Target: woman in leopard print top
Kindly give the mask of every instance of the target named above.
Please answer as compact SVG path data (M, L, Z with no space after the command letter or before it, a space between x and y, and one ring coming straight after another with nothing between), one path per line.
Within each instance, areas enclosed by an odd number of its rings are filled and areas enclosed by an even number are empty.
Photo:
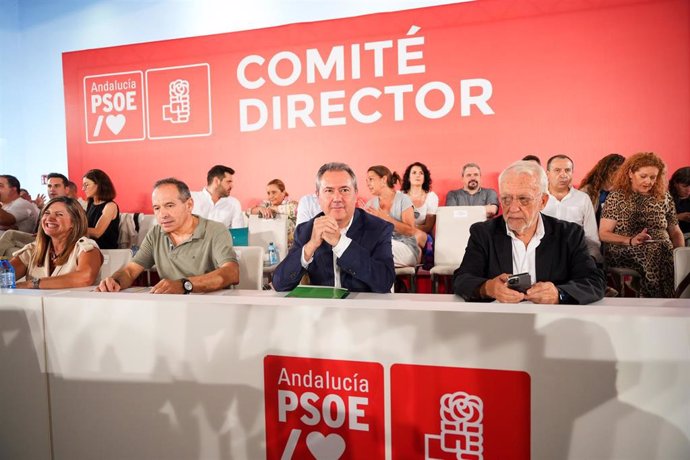
M673 248L685 245L683 235L679 227L673 200L667 189L665 177L666 165L655 153L639 153L627 159L619 169L614 180L614 189L604 204L599 232L600 238L603 243L606 262L609 266L629 268L641 273L641 297L673 297Z

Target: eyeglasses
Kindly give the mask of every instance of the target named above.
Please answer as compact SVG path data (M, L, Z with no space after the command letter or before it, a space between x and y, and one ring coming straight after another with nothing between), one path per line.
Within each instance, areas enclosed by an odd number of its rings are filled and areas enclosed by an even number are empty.
M526 207L532 204L535 199L535 196L530 196L522 195L518 197L505 195L500 197L499 201L504 208L509 208L512 204L514 199L518 199L517 200L520 206Z

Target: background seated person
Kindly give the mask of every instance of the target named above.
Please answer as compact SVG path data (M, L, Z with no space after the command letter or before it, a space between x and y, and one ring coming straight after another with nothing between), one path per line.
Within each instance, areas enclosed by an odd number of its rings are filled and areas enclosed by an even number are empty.
M272 218L278 215L284 215L287 217L288 233L288 246L291 247L293 242L297 216L297 202L289 199L285 184L279 179L273 179L267 185L267 199L260 204L249 209L249 214L257 214L265 218Z
M684 245L684 238L679 226L672 197L667 191L665 176L666 165L654 152L636 154L628 158L619 169L614 182L614 190L609 196L604 204L599 230L601 240L604 244L604 253L607 266L633 269L640 273L640 295L644 297L673 297L674 285L673 248Z
M296 226L302 223L304 223L310 220L321 212L321 210L317 194L315 193L311 193L301 197L298 203L297 210Z
M103 260L102 255L95 241L86 238L87 228L86 216L82 207L77 201L67 197L58 197L49 201L44 207L39 216L40 225L34 242L28 244L16 253L10 262L14 267L17 280L26 277L26 281L16 283L18 288L55 289L90 286L96 283Z
M117 203L113 201L116 196L115 188L109 176L103 171L99 169L91 169L83 176L83 189L88 201L86 210L87 220L89 225L88 236L95 239L101 249L117 249L119 237L119 225L120 221L119 210Z
M407 195L394 189L395 184L400 181L399 175L390 171L386 166L379 165L368 168L367 181L370 192L375 196L367 202L365 208L366 212L394 224L392 248L395 267L408 266L414 266L420 261L421 249L426 243L426 236L416 230L412 200Z
M470 237L462 263L454 274L454 292L469 301L485 301L496 300L507 303L516 303L524 300L545 304L571 303L576 304L587 304L604 298L605 278L588 252L582 227L576 224L559 220L540 213L548 201L546 173L533 161L517 161L499 175L499 192L504 214L491 220L471 225ZM534 284L523 293L509 288L507 282L509 274L529 273Z
M613 185L613 179L620 165L625 161L625 157L619 154L613 153L601 158L594 167L585 175L580 184L579 190L588 194L593 205L597 226L599 225L603 204L610 193Z
M498 212L498 201L496 193L493 189L481 187L481 171L478 165L474 163L468 163L463 166L462 172L463 188L457 190L449 191L446 196L446 206L484 206L487 219L495 216Z
M679 223L679 226L684 235L686 247L690 242L690 167L681 167L672 175L669 186L669 190L673 198Z
M323 212L304 224L300 224L296 229L294 245L273 273L273 286L278 291L287 291L296 288L304 274L308 274L311 284L346 288L351 291L385 293L390 291L395 279L395 274L391 244L393 226L388 223L357 208L357 182L355 174L348 165L341 163L327 163L319 169L316 180L319 203Z
M590 253L598 264L602 264L601 245L598 235L598 229L593 206L587 194L573 187L572 183L574 170L574 164L571 158L566 155L560 154L551 157L547 162L546 172L548 180L548 201L541 213L559 219L575 223L581 226L585 233L585 238Z
M6 230L12 229L27 233L35 233L38 219L38 212L36 206L32 203L20 197L20 192L21 186L19 180L15 177L11 175L0 175L0 234Z
M130 287L133 282L145 269L149 269L155 265L161 279L149 292L156 294L188 294L192 292L208 292L222 289L239 282L239 269L230 234L222 223L205 219L192 214L193 202L188 186L183 182L173 178L166 178L155 183L152 195L153 211L159 225L152 228L147 234L139 250L132 260L122 269L102 281L96 290L103 292L115 292Z
M240 228L245 226L241 205L238 199L230 195L234 182L235 169L224 165L214 165L207 173L207 186L198 192L192 192L192 198L194 202L193 214L204 218L222 223L227 228Z
M403 176L401 191L409 196L413 204L413 208L416 228L425 233L424 238L428 235L432 235L436 220L436 214L438 207L439 199L437 194L431 190L431 184L432 182L428 168L423 164L419 162L415 162L407 167Z

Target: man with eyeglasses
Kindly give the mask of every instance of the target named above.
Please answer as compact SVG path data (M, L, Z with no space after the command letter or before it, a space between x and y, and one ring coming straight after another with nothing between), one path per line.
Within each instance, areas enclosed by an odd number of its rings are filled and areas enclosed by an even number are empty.
M306 273L309 277L309 284L339 287L358 292L389 292L395 280L395 272L391 244L393 225L356 207L358 190L356 176L350 167L343 163L326 163L318 170L316 181L316 192L322 212L310 220L296 227L293 247L274 272L272 282L277 291L293 290Z
M475 224L470 228L470 237L462 263L454 274L454 292L468 301L488 301L495 300L506 303L516 303L525 300L542 304L586 304L599 300L604 296L605 278L588 252L582 227L576 224L563 221L541 214L548 200L548 181L544 170L532 161L517 161L499 175L499 199L503 208L503 215L491 220ZM508 279L510 274L529 273L532 285L523 292L509 288Z

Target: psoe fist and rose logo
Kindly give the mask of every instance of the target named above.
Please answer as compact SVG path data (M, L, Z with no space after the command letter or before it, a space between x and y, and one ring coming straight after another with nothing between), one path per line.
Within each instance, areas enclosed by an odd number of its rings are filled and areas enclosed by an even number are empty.
M383 380L383 367L378 363L275 356L265 356L264 363L265 404L267 452L267 460L323 460L356 459L383 460L385 456Z
M391 422L392 458L435 460L486 460L503 459L526 460L530 459L530 377L526 372L514 371L400 364L394 364L391 369Z

